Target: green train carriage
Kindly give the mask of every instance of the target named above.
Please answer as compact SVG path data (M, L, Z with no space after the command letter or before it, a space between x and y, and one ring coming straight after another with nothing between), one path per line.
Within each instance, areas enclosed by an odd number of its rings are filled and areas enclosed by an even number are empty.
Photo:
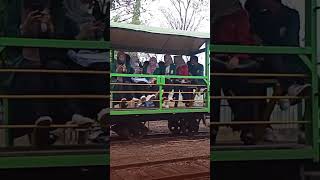
M113 105L117 103L112 97L118 93L145 93L140 91L127 91L127 92L111 90L111 99L110 103L111 109L111 130L115 130L119 135L129 137L137 137L146 134L144 123L150 121L167 120L169 130L175 134L193 134L198 132L200 121L205 119L209 115L210 109L210 99L209 95L210 87L210 80L209 75L210 71L209 56L209 34L166 29L119 23L111 23L110 29L112 53L112 60L116 60L115 51L134 52L139 52L162 55L163 54L191 56L200 54L204 54L204 62L203 66L205 67L204 76L178 76L156 75L134 74L123 74L111 73L111 86L119 84L112 80L118 77L125 77L156 78L156 85L157 89L151 93L158 93L158 106L150 108L120 108ZM162 107L163 90L166 85L166 79L184 79L203 80L204 85L190 84L184 86L204 87L208 89L203 94L203 105L196 107L184 107L166 108ZM142 84L131 83L122 85L138 86ZM184 100L175 100L179 102ZM179 84L174 85L179 87Z

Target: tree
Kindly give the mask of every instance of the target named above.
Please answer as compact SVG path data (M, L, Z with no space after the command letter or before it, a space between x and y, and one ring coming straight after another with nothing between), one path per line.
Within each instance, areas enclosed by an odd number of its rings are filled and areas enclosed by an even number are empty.
M141 16L149 11L143 7L147 7L148 3L152 2L153 0L152 1L148 0L113 0L111 6L111 21L118 22L124 22L132 24L136 24L138 25L143 24L143 21L141 20Z
M166 20L169 26L174 29L181 30L192 31L196 31L198 30L200 26L204 21L209 19L209 15L206 13L209 12L209 0L170 0L170 3L172 6L160 9Z

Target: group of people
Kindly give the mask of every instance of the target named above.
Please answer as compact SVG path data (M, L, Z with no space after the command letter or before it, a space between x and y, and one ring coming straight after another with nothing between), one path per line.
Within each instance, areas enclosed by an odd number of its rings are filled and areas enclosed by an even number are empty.
M18 4L22 3L21 16L16 18L18 22L9 19L6 32L6 36L13 36L25 38L46 39L85 40L94 40L99 41L106 38L106 25L103 17L104 13L96 0L63 0L59 1L45 0L18 0ZM108 103L107 99L79 99L75 98L59 99L47 99L45 97L38 99L9 99L9 124L17 125L34 124L44 126L50 126L50 124L71 124L82 125L89 124L99 126L90 133L89 139L95 142L106 142L109 135L108 127L100 127L106 124L108 111ZM56 73L22 72L12 73L12 79L7 91L13 95L107 95L108 84L109 82L104 74L78 74ZM14 64L16 68L42 70L40 69L59 70L97 70L106 71L109 65L108 54L105 50L90 50L68 49L27 47L23 47L20 52L16 48L8 49L7 67L12 67ZM36 129L13 129L12 134L14 139L29 134L30 142L34 145L46 145L53 144L58 138L53 129L46 128ZM8 15L15 18L18 14L16 9L8 8ZM12 31L18 29L18 32Z
M298 11L286 6L279 0L247 0L244 5L238 0L217 0L213 2L213 38L212 40L214 44L229 45L253 45L276 46L299 46L300 17ZM278 73L301 74L308 74L308 67L295 55L269 55L235 54L214 54L212 66L213 72L233 73ZM236 76L222 77L216 76L212 78L212 92L213 96L220 96L222 91L225 96L251 96L261 92L259 88L265 92L265 87L249 83L249 77ZM232 110L235 121L265 120L269 120L271 114L275 103L274 99L263 105L259 111L260 116L255 116L255 109L259 100L230 100L228 102ZM300 96L307 93L310 88L310 84L303 79L283 77L276 77L278 82L272 86L274 96ZM252 144L256 143L258 134L256 126L247 125L241 126L233 126L233 130L241 131L240 139L247 144ZM274 141L275 137L271 126L263 126L263 141ZM220 121L220 100L213 100L213 121ZM284 110L299 102L285 98L277 101L281 109ZM214 127L213 132L213 143L215 143L218 131L218 127Z
M203 65L199 63L197 56L191 56L189 61L186 63L182 56L174 56L174 58L168 54L164 55L164 60L159 62L158 63L156 57L152 57L147 61L142 64L138 59L132 59L129 54L120 51L117 55L117 59L111 64L111 73L130 74L161 75L166 75L173 76L171 75L184 76L204 76L204 69ZM110 90L114 91L113 96L113 106L119 105L122 108L128 108L128 101L134 101L137 107L159 107L159 88L157 85L156 78L132 77L115 77L112 81L116 84ZM192 93L196 88L200 93L200 88L197 86L192 87L192 85L204 85L202 80L197 80L185 78L166 78L164 87L163 88L163 108L170 108L169 101L174 102L174 106L178 108L179 96L179 91L181 94L186 107L192 107L194 95ZM169 100L169 95L173 90L173 98ZM134 93L117 93L120 91L128 91Z

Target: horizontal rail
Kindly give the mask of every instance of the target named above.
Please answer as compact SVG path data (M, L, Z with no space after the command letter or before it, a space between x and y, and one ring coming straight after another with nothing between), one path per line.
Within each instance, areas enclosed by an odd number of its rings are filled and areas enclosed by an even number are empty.
M194 102L206 102L207 100L206 99L202 100L197 100L191 99L193 100L165 100L165 102L191 102L189 101Z
M207 107L203 106L198 106L200 107L195 106L193 107L182 107L168 108L164 108L161 110L158 108L160 107L152 107L148 108L150 107L138 108L137 107L131 108L130 107L124 108L110 108L114 111L118 111L119 112L129 110L143 110L141 109L146 110L144 109L152 110L156 110L160 112L161 111L170 110L170 111L173 110L171 111L177 110L183 110L190 109L188 110L192 109L196 110L201 109L207 109ZM173 112L169 112L171 113Z
M236 99L234 100L240 99L238 100L244 99L251 100L268 99L305 99L310 97L306 96L216 96L214 97L212 96L209 98L214 99L227 99L225 100L232 99Z
M311 123L308 121L237 121L235 122L211 122L210 125L215 126L219 126L236 125L262 125L279 124L304 124Z
M0 69L0 73L8 73L12 72L17 73L46 73L63 74L110 74L110 71L104 71L86 70L61 70L43 69Z
M72 49L70 48L77 49L95 49L108 50L110 47L110 42L106 41L92 41L70 40L50 39L43 39L23 38L2 37L0 37L0 46L4 46L4 47L8 46L15 47L38 47L57 48L61 48Z
M126 85L135 86L158 86L158 84L146 84L132 83L110 83L110 85L119 85L128 86Z
M238 76L243 77L308 77L308 75L304 74L278 74L274 73L270 74L256 73L210 73L210 75L215 76L235 76L240 77Z
M108 95L0 95L0 99L108 99L111 97Z
M131 77L135 78L133 77L146 78L151 78L164 77L170 79L207 79L207 77L205 76L187 76L171 75L155 75L139 74L123 74L115 73L111 73L110 77Z
M159 84L147 84L131 83L110 83L110 85L126 85L130 86L128 85L135 86L159 86ZM191 84L163 84L163 86L180 86L195 87L207 87L207 85L203 85Z
M0 125L0 129L24 129L37 128L41 129L42 128L84 128L101 127L107 128L110 126L106 126L90 125L71 125L73 124L67 125L52 124L47 126L35 125Z
M159 91L111 91L109 92L115 94L130 93L136 93L140 94L147 93L159 93ZM169 92L162 92L165 93L176 93L187 94L202 93L204 92L181 92L177 91L171 92L171 91Z
M204 159L208 159L211 157L207 155L208 156L200 156L188 157L182 158L172 159L157 161L144 162L140 163L126 164L124 165L110 166L111 171L112 170L118 170L123 169L134 168L146 166L149 166L163 164L174 163L186 161L191 161Z
M294 54L298 55L299 54L311 54L313 53L311 47L294 47L274 46L260 46L240 45L215 45L213 43L210 47L211 52L218 53L244 53L249 54L247 53L254 54Z
M115 94L130 93L135 93L142 94L147 93L148 94L155 93L159 93L159 91L110 91L110 93Z
M195 87L207 87L207 85L192 84L164 84L164 86L180 86Z
M208 100L197 100L191 99L193 100L163 100L166 102L191 102L189 101L194 102L205 102ZM122 101L111 101L109 102L117 103L124 102ZM150 102L160 102L160 100L153 100Z

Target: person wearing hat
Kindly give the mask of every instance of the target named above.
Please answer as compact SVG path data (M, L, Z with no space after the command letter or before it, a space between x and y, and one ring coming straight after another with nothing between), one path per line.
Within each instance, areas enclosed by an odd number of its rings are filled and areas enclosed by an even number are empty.
M212 2L214 7L213 16L213 35L212 40L214 44L225 45L254 45L257 44L251 31L250 23L248 14L242 6L239 0L217 0ZM213 54L213 72L218 73L225 73L248 72L253 71L252 67L248 63L254 62L249 54ZM221 89L223 89L225 96L238 96L251 95L252 88L250 88L247 79L243 77L215 77L213 80L213 96L221 96ZM253 119L253 114L251 106L252 102L248 101L230 100L228 102L234 114L234 120L238 121L243 120ZM241 140L246 144L254 144L254 139L253 130L246 126L241 126L237 127L233 126L233 130L241 130ZM213 105L214 121L220 121L220 100L214 100ZM218 129L217 127L213 129L213 142L214 144L217 135Z

